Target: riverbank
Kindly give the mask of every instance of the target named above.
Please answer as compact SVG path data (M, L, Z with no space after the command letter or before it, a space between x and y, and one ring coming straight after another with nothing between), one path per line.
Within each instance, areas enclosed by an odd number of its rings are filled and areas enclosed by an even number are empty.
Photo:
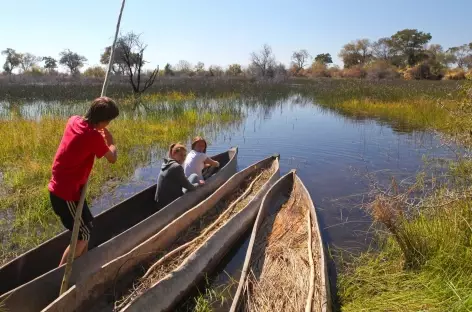
M471 159L458 150L458 158L442 164L445 170L444 176L426 178L421 173L416 184L399 186L395 185L385 191L376 191L371 194L372 202L364 206L378 225L377 242L380 248L356 255L346 255L339 276L338 290L342 311L470 311L472 307L472 267L469 260L472 253L472 216ZM385 94L357 95L355 90L353 98L331 103L326 97L319 97L322 105L346 115L363 118L375 118L392 125L402 132L404 127L436 130L446 135L445 142L458 143L467 148L471 146L470 133L472 126L472 90L470 85L462 84L454 94L419 94L415 96L408 95L409 90L405 90L405 96L398 90L389 90Z
M68 115L83 114L88 106L89 102L72 102L38 106L32 113L30 108L20 105L9 108L0 121L0 159L1 185L0 212L2 219L0 234L2 243L0 264L48 239L64 229L58 219L51 212L47 187L53 158L61 138ZM135 169L148 164L164 153L170 143L177 141L187 142L192 137L198 134L210 138L220 129L240 121L241 111L223 103L217 107L209 100L196 100L193 94L174 93L168 95L156 94L143 98L139 103L126 99L118 100L121 109L119 117L111 123L110 128L119 147L119 161L113 166L101 160L96 161L90 180L88 195L89 201L105 193L112 191L114 187L132 176Z

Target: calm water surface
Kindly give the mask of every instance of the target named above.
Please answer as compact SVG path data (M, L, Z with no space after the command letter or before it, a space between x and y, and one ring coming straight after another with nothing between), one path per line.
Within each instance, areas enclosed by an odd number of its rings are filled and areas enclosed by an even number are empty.
M238 165L240 170L272 154L280 154L281 176L294 168L307 187L317 207L323 232L328 243L344 249L365 248L365 233L371 223L358 208L368 189L366 173L374 174L382 182L386 182L393 176L402 179L415 176L423 164L422 155L434 157L449 157L449 153L432 134L422 132L400 133L387 126L371 120L354 120L320 108L308 100L293 97L269 107L262 105L245 109L246 118L239 124L210 138L209 155L223 152L232 146L239 146ZM114 193L105 195L94 202L94 212L97 213L156 182L163 154L161 151L150 165L137 169L130 182L117 188Z

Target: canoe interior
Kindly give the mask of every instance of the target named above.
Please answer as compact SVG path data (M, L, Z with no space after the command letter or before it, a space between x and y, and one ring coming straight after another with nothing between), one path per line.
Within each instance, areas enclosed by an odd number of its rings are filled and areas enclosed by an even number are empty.
M322 303L319 306L313 305L312 311L321 312L327 312L331 311L331 306L328 281L327 276L326 257L321 235L317 219L316 211L309 193L300 178L296 175L295 171L291 171L276 182L266 195L263 201L252 232L243 268L236 293L230 310L231 312L240 311L246 311L247 307L244 306L243 299L248 295L243 292L249 273L251 270L251 263L254 245L260 229L265 219L269 216L278 212L283 205L290 199L295 185L298 192L301 196L301 201L310 211L312 227L313 231L312 236L313 255L315 264L318 269L314 276L319 276L319 280L315 281L315 286L319 290L317 293L319 297L314 300ZM260 277L255 272L255 278Z
M198 246L192 253L175 268L159 281L147 290L122 310L122 312L151 310L156 311L168 311L173 310L178 301L182 299L199 281L213 271L225 254L231 250L238 241L241 236L251 227L259 210L260 205L264 196L269 189L278 179L280 175L279 168L278 155L248 167L238 174L239 175L245 172L255 172L263 168L270 171L270 175L267 176L265 182L255 192L248 196L250 200L246 202L244 207L234 214L222 224L218 228L215 232L205 238L205 241ZM236 184L228 188L230 194L235 192L240 186ZM230 181L222 187L230 186Z
M70 231L65 231L35 248L23 254L0 268L0 295L1 295L57 267L63 252L70 241ZM154 197L157 185L153 185L103 212L97 215L93 222L93 228L89 248L92 249L107 241L148 217L156 212ZM212 157L220 162L222 168L226 165L233 156L231 150Z

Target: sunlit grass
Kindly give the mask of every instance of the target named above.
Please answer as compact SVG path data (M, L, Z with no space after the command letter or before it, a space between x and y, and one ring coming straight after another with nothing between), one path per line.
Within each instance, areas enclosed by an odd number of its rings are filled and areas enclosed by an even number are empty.
M407 265L405 255L398 242L393 236L389 237L382 236L384 241L379 252L374 251L365 253L358 258L351 259L353 261L341 276L339 283L339 291L342 302L342 311L472 311L472 264L470 260L472 255L472 201L470 197L464 198L464 191L453 195L449 193L447 197L440 192L428 202L434 206L422 209L419 215L410 220L403 219L396 226L408 241L409 245L416 257L414 265ZM456 198L451 201L451 196Z
M467 112L463 110L464 92L470 87L467 82L441 81L386 81L382 82L376 81L348 80L327 80L304 86L302 94L311 97L315 103L323 107L337 112L343 115L360 119L376 119L391 125L397 130L405 131L422 130L436 130L451 135L463 134L472 126L472 122Z
M443 184L433 193L408 202L404 196L387 196L378 193L369 210L374 220L382 225L377 241L379 248L344 260L345 267L341 269L338 290L343 311L472 311L472 233L472 191L471 187L472 162L467 157L449 162ZM472 112L472 89L468 83L454 84L406 82L397 83L347 82L329 82L331 89L320 83L319 88L310 92L315 101L322 106L350 117L376 119L386 123L401 131L424 130L436 130L447 135L444 137L467 148L471 146Z
M50 206L47 185L51 175L51 165L67 120L67 116L55 116L44 112L43 117L38 120L27 119L15 115L7 119L0 120L0 170L1 174L0 189L0 214L7 216L2 223L2 257L3 261L26 249L30 248L49 238L63 229ZM149 105L144 114L137 113L137 110L124 109L120 117L112 122L109 128L113 135L117 144L119 153L119 161L112 166L103 160L96 160L88 191L88 200L92 199L107 191L115 185L131 176L138 167L146 165L151 162L153 152L166 149L172 141L186 141L197 134L204 135L240 119L239 110L222 107L210 109L206 109L203 104L196 108L188 107L178 111L162 110L153 110L159 103Z

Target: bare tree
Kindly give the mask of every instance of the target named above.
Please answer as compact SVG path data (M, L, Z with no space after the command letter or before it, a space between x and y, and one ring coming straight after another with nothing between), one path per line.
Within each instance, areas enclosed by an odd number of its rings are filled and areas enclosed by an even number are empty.
M117 42L116 48L120 51L121 62L126 65L126 74L127 74L134 93L139 94L145 91L150 87L151 87L155 80L159 71L159 67L151 71L143 85L141 85L143 77L143 66L147 63L144 59L144 52L147 47L140 39L140 35L138 35L133 32L130 32L124 35L121 35Z
M221 66L217 65L211 65L209 68L209 72L210 76L220 77L223 76L224 72Z
M198 62L195 66L195 72L198 74L203 74L205 71L205 66L203 62Z
M179 72L179 74L189 75L192 71L192 67L193 67L191 63L185 60L180 60L174 67L175 71Z
M37 63L41 61L41 58L34 55L30 53L24 53L26 54L21 54L20 62L20 66L24 72L30 71L33 66L37 65Z
M469 67L471 56L472 58L472 43L470 44L466 44L456 47L452 47L447 50L449 54L453 55L455 63L456 63L459 68L464 68Z
M372 45L372 53L375 58L380 60L384 60L386 61L390 60L393 55L391 39L389 38L380 38L379 40L375 41Z
M269 69L275 67L275 57L272 52L272 49L268 44L264 44L262 48L259 53L255 52L251 52L251 65L256 68L257 68L259 72L262 77L267 77Z
M295 68L297 73L310 63L311 59L311 55L309 54L307 50L303 49L298 51L294 51L292 55L292 64Z

